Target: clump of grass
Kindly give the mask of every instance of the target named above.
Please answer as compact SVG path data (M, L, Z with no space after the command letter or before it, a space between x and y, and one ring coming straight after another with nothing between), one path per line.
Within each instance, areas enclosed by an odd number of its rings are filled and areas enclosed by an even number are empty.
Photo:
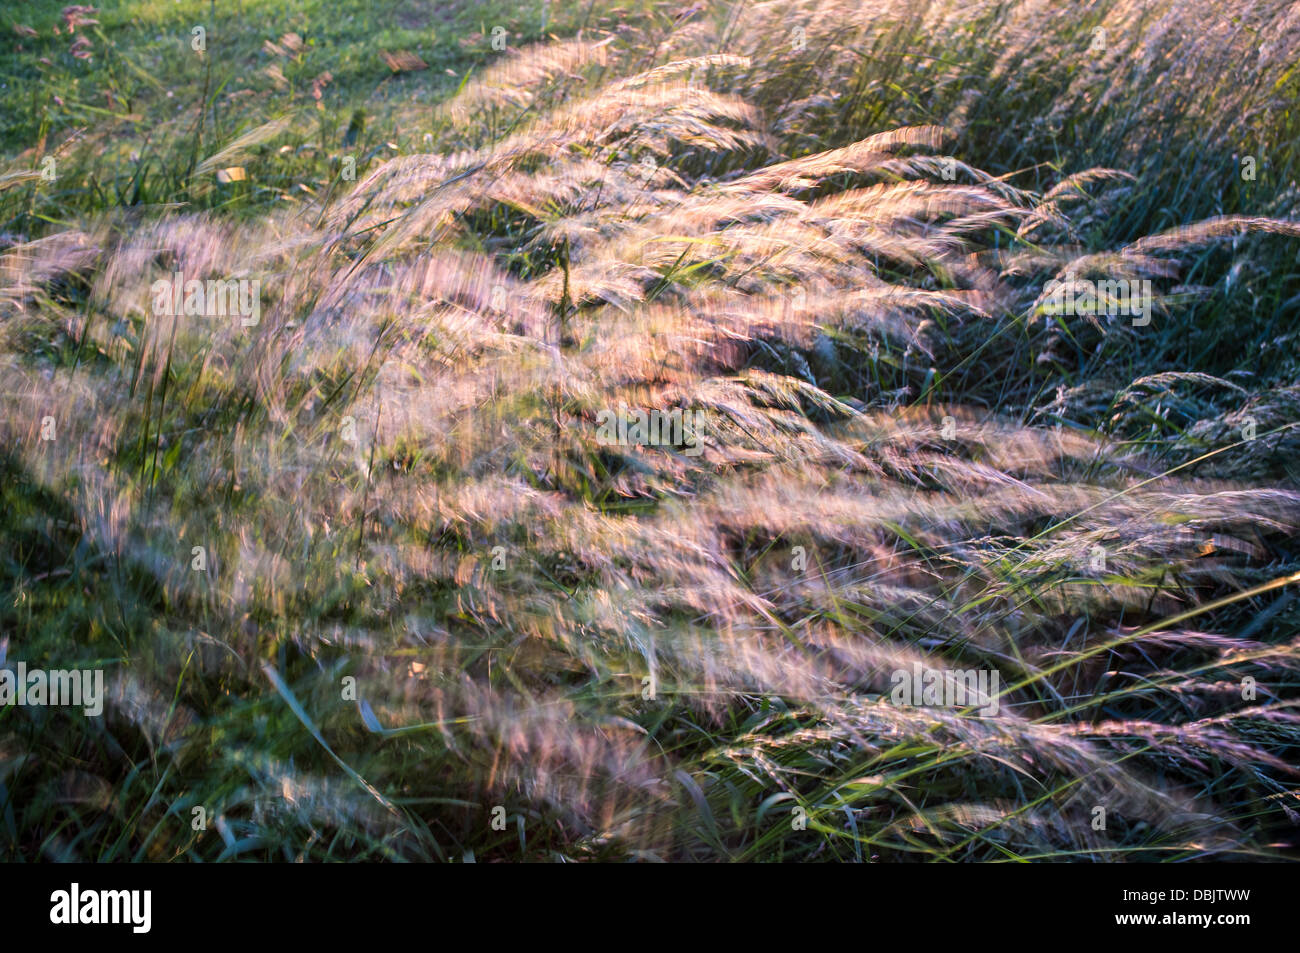
M1247 132L1285 133L1288 119L1259 112L1288 78L1283 58L1262 54L1236 87L1214 72L1260 29L1288 38L1282 5L1197 6L1203 43L1175 30L1182 8L1153 1L1069 7L771 2L601 20L600 6L535 46L508 52L430 108L418 151L359 164L355 183L332 174L287 203L281 183L342 158L328 145L274 173L268 145L309 134L279 102L161 161L152 208L77 190L58 223L0 249L0 322L8 589L0 654L53 668L104 666L111 694L102 720L59 709L0 709L0 825L9 857L99 859L1229 859L1293 854L1298 725L1296 369L1282 321L1296 298L1294 189L1276 180L1294 156L1279 137L1256 187L1205 174ZM260 322L155 313L150 286L179 272L197 280L258 276ZM1048 284L1068 277L1150 282L1149 324L1103 310L1067 315L1044 309ZM597 421L619 406L700 413L699 448L601 441ZM995 672L997 708L896 704L897 671ZM46 214L18 168L6 212L28 229ZM1144 56L1201 66L1153 88ZM1108 74L1079 61L1102 25ZM239 164L238 199L203 177ZM385 119L349 122L358 143ZM280 37L269 56L301 49Z

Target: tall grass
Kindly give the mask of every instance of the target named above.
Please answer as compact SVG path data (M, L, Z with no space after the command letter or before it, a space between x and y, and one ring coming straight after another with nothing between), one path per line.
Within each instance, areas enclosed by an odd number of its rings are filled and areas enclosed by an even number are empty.
M59 145L61 193L41 191L38 153L18 158L0 183L8 243L0 253L6 589L0 655L49 668L105 667L111 694L103 719L68 709L0 708L0 840L9 859L205 859L1187 860L1295 857L1300 658L1295 312L1299 303L1295 90L1300 18L1282 2L849 3L782 0L614 11L579 4L547 39L494 54L424 111L418 128L359 94L323 109L266 98L244 119L177 135L153 165L136 165L136 200L103 186L107 125ZM188 278L261 281L260 321L155 313L151 286L180 272ZM703 450L600 441L601 412L621 407L701 412ZM995 671L998 709L895 704L895 671ZM1106 309L1066 315L1049 308L1049 282L1149 281L1149 324ZM420 150L364 149L379 122L397 123ZM283 68L297 41L274 36L264 62Z

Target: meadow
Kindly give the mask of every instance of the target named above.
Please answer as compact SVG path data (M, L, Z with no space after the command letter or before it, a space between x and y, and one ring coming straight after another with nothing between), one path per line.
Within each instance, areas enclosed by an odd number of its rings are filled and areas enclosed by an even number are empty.
M1300 5L1285 0L782 0L676 3L120 0L97 8L27 0L0 12L0 665L104 672L103 714L68 706L0 705L0 860L1131 862L1300 858L1300 189Z

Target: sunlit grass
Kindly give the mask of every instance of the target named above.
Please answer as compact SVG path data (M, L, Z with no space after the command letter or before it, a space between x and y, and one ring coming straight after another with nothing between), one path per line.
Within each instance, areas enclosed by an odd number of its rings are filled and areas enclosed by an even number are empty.
M0 370L5 444L2 656L52 668L104 667L112 692L101 720L63 709L0 708L0 840L9 859L208 859L1190 860L1295 856L1297 742L1300 394L1294 325L1300 294L1294 55L1300 35L1278 4L1105 3L1083 7L783 2L705 7L552 3L544 39L540 4L294 4L132 3L98 13L91 60L69 56L56 4L31 4L32 37L2 52ZM154 314L149 288L176 274L260 280L261 321ZM891 673L917 665L998 672L1000 711L891 704ZM702 412L705 450L601 444L597 415L620 405ZM1044 287L1066 274L1152 283L1149 324L1119 314L1045 314ZM188 49L188 27L207 18L208 53ZM418 56L427 68L394 73L382 54ZM492 49L492 26L509 31L510 50Z

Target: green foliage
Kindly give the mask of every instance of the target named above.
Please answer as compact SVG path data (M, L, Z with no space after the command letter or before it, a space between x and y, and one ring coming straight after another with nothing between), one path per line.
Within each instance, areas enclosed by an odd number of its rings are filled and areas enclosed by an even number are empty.
M0 858L8 860L1177 860L1294 857L1300 684L1297 252L1295 34L1282 31L1283 3L1108 2L1074 5L896 3L867 17L861 4L805 1L701 6L545 4L488 3L126 2L67 32L61 4L37 0L0 54L0 366L3 431L0 657L48 668L103 668L111 690L102 719L69 708L0 707ZM260 276L261 323L154 312L150 284L179 272L204 278ZM891 673L916 665L1000 673L1000 711L892 704ZM597 415L620 406L699 409L707 422L704 451L598 441ZM1047 314L1044 290L1068 271L1086 279L1150 280L1156 304L1145 327L1120 314ZM1179 9L1200 31L1157 28ZM189 48L193 25L206 26L206 52Z

